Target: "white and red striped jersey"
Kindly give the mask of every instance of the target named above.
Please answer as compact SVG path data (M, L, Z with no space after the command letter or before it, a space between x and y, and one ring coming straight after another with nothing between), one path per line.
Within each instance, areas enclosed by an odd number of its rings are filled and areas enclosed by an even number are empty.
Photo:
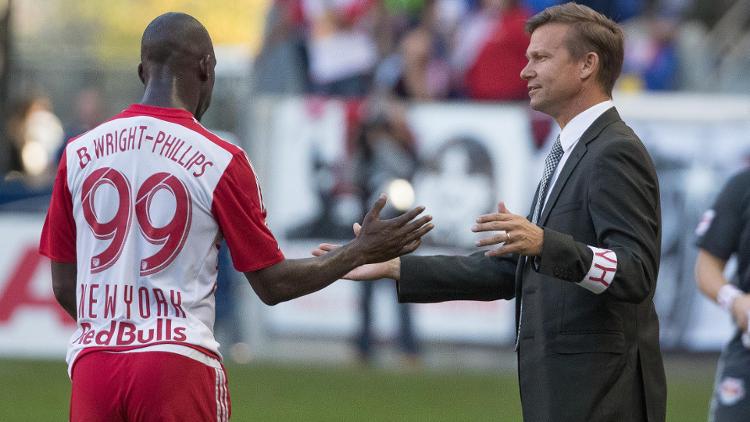
M40 242L40 252L54 261L77 263L77 328L69 343L67 359L71 373L76 359L88 351L105 350L128 352L152 350L171 351L214 365L220 357L213 333L218 244L223 236L229 246L235 268L239 271L255 271L272 265L284 259L276 241L265 223L266 215L259 186L250 162L243 151L206 130L185 110L133 104L117 116L68 143L61 160Z

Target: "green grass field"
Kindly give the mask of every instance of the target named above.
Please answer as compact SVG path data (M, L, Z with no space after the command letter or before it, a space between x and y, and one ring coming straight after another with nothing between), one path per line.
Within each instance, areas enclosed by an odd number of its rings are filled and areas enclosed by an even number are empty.
M319 367L253 363L249 365L228 365L234 421L521 421L516 374L496 371L482 372L418 370L400 371L341 366ZM66 421L70 387L63 363L46 361L0 360L0 421ZM705 358L697 360L668 360L667 365L669 385L668 420L676 422L705 421L715 361Z

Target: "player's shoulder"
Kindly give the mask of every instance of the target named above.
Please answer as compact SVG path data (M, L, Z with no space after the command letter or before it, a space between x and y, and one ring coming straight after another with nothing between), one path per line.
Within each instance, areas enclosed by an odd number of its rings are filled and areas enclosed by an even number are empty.
M206 128L196 121L195 123L196 127L194 130L198 131L202 135L209 141L216 145L218 147L234 156L239 155L243 156L245 153L243 149L237 145L237 141L234 139L232 134L228 133L210 130Z
M244 150L241 148L234 142L230 140L232 134L210 130L209 130L194 118L179 122L179 124L190 130L206 140L209 144L213 146L218 150L231 156L232 157L245 155Z
M750 188L750 166L733 175L730 179L729 183L740 185L745 187Z
M737 199L742 198L746 198L750 196L750 167L749 167L735 174L726 182L724 191L731 192L731 195Z

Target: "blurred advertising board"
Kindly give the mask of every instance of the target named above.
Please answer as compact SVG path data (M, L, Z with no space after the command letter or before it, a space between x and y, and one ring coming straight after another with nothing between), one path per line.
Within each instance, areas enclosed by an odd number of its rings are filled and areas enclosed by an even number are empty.
M0 232L2 236L0 247L0 356L37 357L64 357L67 343L74 329L74 322L55 301L52 289L49 260L38 254L37 249L44 216L40 214L2 213L0 217Z
M416 204L425 204L437 227L417 253L467 254L473 251L477 236L469 230L477 216L495 210L498 200L504 200L510 209L523 210L528 208L527 190L534 188L527 175L535 153L527 140L528 126L527 110L516 106L420 104L402 110L414 139L417 163L411 179ZM280 240L282 249L288 257L306 257L319 242L342 242L352 238L351 223L360 220L367 200L360 197L350 178L356 167L357 146L351 135L351 109L359 105L335 101L291 99L274 103L267 123L271 129L264 134L273 147L265 153L261 180L271 228ZM363 288L359 283L345 281L336 283L317 293L266 310L267 327L272 334L283 336L310 336L354 337L359 327ZM504 344L513 340L514 302L496 301L492 302L451 302L411 306L414 328L420 340L486 344ZM400 314L396 304L395 286L392 281L380 281L375 288L372 301L374 331L380 339L394 337L398 331Z

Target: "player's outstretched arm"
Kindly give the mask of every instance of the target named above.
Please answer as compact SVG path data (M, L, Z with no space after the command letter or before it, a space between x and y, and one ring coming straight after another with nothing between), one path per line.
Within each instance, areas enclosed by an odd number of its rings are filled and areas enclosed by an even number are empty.
M303 259L289 259L262 270L244 273L252 287L264 303L271 305L302 296L322 289L354 269L366 264L385 262L414 250L421 244L421 238L432 229L431 216L420 216L425 207L417 207L397 217L382 221L379 216L388 198L382 194L364 218L359 235L348 243L322 256Z
M387 261L375 263L366 264L353 269L341 278L358 281L370 281L388 278L398 281L400 278L401 261L400 256ZM317 257L325 255L341 247L341 245L326 243L322 243L317 248L312 251L312 255ZM353 229L355 236L359 236L361 229L360 224L355 223Z
M65 263L52 261L51 264L51 270L53 290L56 299L66 312L75 320L77 320L76 299L76 286L77 268L75 263Z

